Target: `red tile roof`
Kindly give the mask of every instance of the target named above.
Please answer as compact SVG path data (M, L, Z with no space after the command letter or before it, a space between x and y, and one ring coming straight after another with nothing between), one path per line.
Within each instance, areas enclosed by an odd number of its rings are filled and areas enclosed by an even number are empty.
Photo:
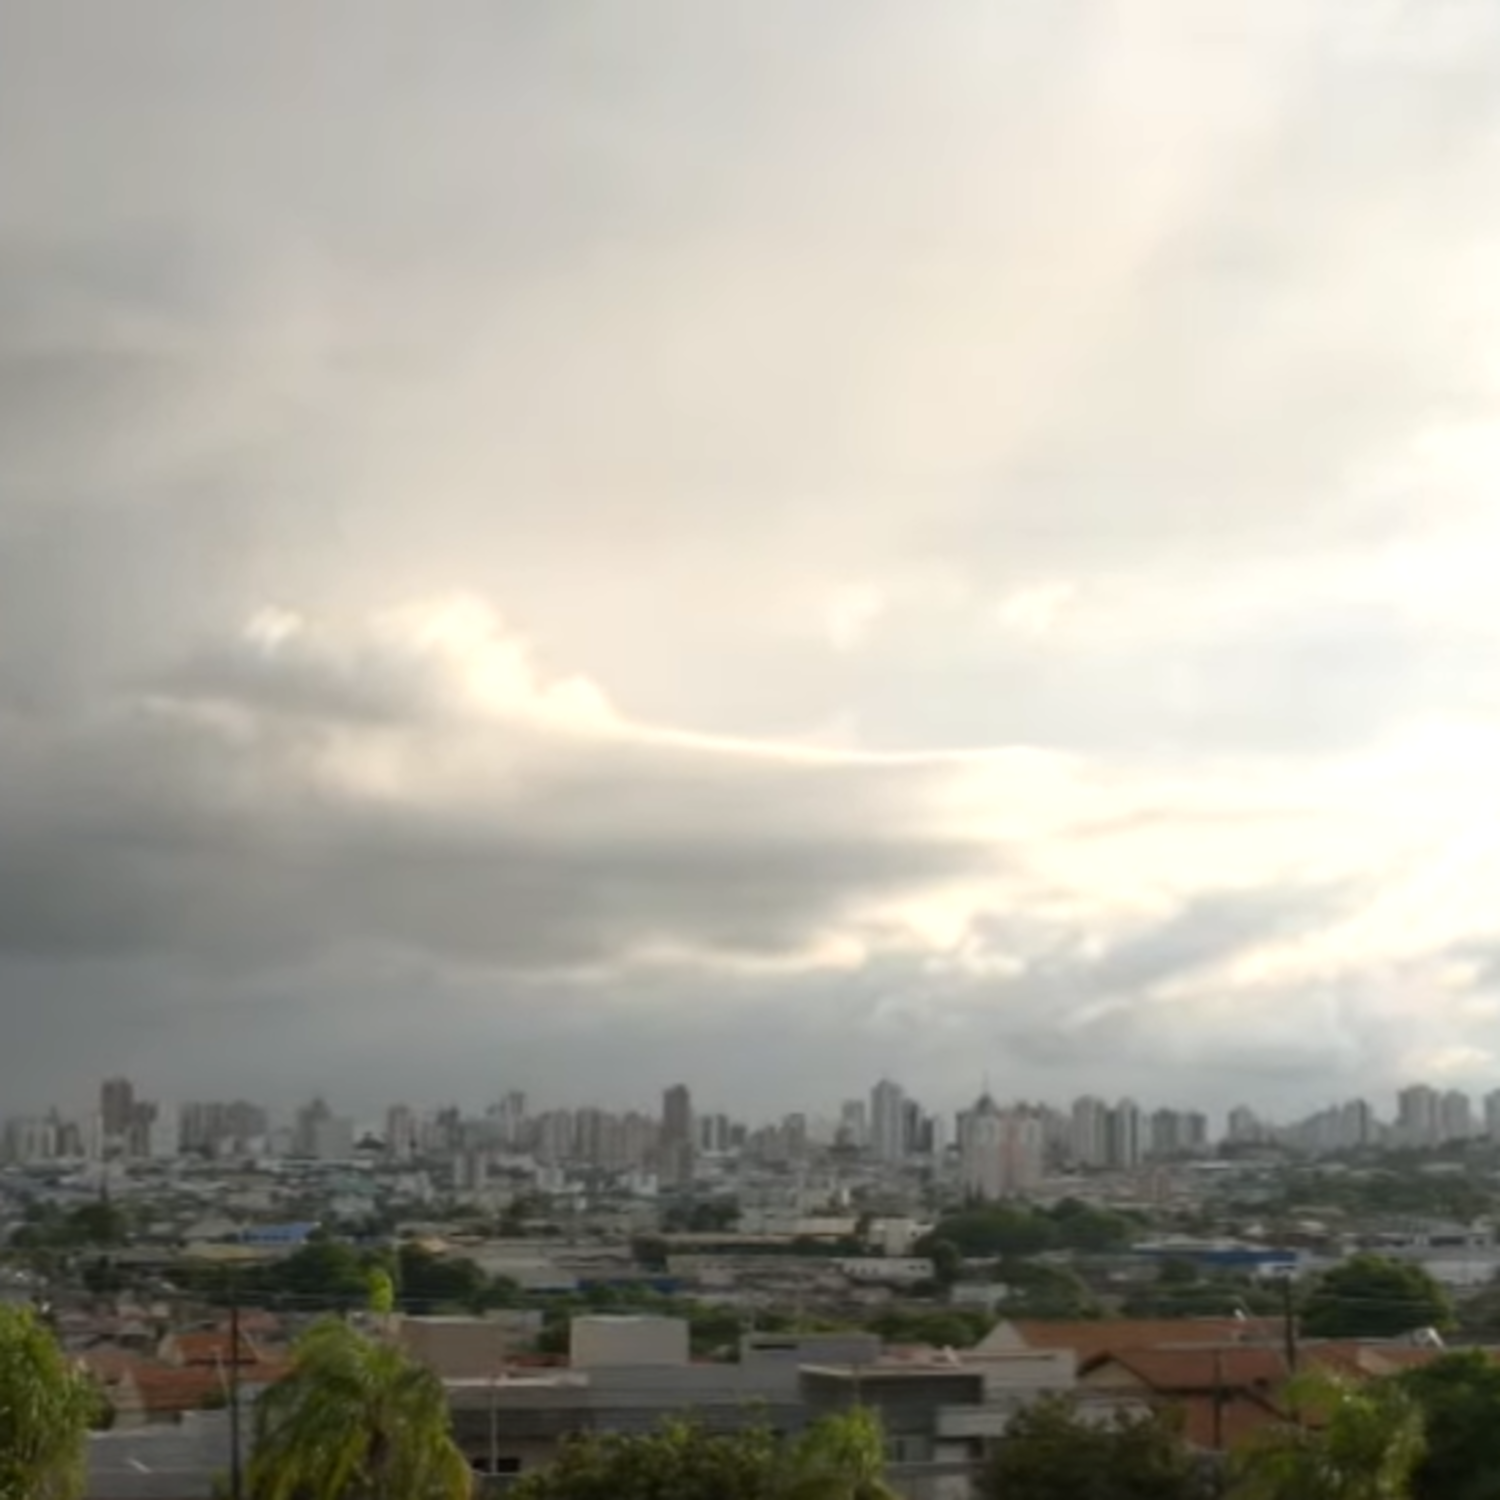
M1284 1382L1288 1372L1285 1360L1278 1349L1240 1345L1189 1348L1144 1348L1109 1351L1081 1362L1080 1373L1092 1373L1114 1366L1124 1369L1157 1393L1192 1393L1231 1389L1270 1389Z
M229 1330L207 1330L170 1335L164 1347L168 1356L174 1363L184 1366L206 1365L215 1367L235 1362L243 1366L258 1361L259 1352L254 1341L242 1331L239 1340L239 1355L236 1361L233 1354L234 1344Z
M1164 1347L1224 1344L1262 1343L1279 1337L1280 1325L1272 1320L1221 1318L1152 1319L1119 1319L1062 1321L1014 1320L1009 1326L1029 1349L1073 1349L1081 1362L1106 1352Z

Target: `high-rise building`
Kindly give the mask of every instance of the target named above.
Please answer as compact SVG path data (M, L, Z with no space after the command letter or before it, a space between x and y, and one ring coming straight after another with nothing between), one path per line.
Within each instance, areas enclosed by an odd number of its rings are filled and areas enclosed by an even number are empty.
M1457 1090L1449 1090L1442 1095L1438 1108L1439 1143L1469 1140L1475 1134L1471 1099L1467 1093Z
M963 1191L970 1197L991 1201L1030 1192L1040 1183L1044 1168L1045 1131L1041 1119L1033 1112L1024 1108L1001 1111L987 1092L962 1118L960 1157L960 1174Z
M155 1161L175 1158L181 1150L181 1135L179 1114L175 1106L167 1103L156 1103L146 1130L146 1155Z
M320 1161L347 1161L353 1158L355 1137L354 1123L350 1118L334 1116L330 1114L317 1119L312 1125L311 1146L311 1155Z
M838 1139L842 1145L863 1150L869 1143L868 1114L865 1100L845 1100L841 1106L838 1130Z
M1090 1169L1103 1168L1108 1162L1108 1107L1103 1100L1092 1096L1082 1096L1073 1103L1071 1114L1071 1158L1078 1166Z
M692 1180L695 1152L694 1116L690 1091L686 1085L678 1083L663 1092L660 1143L663 1181L675 1183L688 1182Z
M1492 1143L1500 1143L1500 1089L1496 1089L1485 1095L1483 1103L1485 1124L1485 1134Z
M1130 1171L1139 1166L1142 1156L1142 1125L1140 1108L1132 1100L1123 1099L1107 1112L1105 1129L1107 1165L1113 1170Z
M107 1137L123 1139L128 1136L136 1122L136 1103L134 1087L128 1079L121 1077L106 1079L101 1086L99 1111L102 1128Z
M332 1118L331 1111L325 1100L318 1096L297 1111L292 1146L295 1155L307 1157L316 1157L320 1154L318 1150L318 1132L320 1125Z
M413 1111L405 1105L396 1105L388 1109L386 1118L385 1141L386 1154L395 1162L410 1162L417 1153L417 1122Z
M904 1159L906 1118L904 1093L900 1086L888 1079L882 1079L872 1088L870 1106L870 1149L876 1160L887 1163L898 1163Z
M663 1144L693 1141L693 1111L690 1091L686 1085L678 1084L667 1089L663 1092L661 1127Z
M1404 1089L1398 1094L1396 1127L1398 1142L1405 1147L1425 1147L1437 1144L1441 1134L1441 1097L1436 1090L1424 1084L1417 1084Z
M1229 1110L1226 1125L1226 1139L1229 1143L1242 1145L1263 1143L1267 1135L1266 1128L1254 1110L1243 1104Z

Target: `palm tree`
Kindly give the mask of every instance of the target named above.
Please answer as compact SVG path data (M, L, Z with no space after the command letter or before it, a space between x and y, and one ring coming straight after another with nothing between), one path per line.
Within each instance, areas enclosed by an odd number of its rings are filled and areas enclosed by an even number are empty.
M783 1488L783 1500L896 1500L896 1493L885 1481L885 1438L879 1415L865 1407L856 1407L847 1412L824 1418L810 1427L791 1451L788 1478Z
M1292 1409L1304 1419L1272 1428L1240 1456L1231 1493L1235 1500L1404 1500L1424 1448L1421 1412L1409 1394L1389 1379L1356 1385L1318 1370L1292 1380L1285 1391Z
M468 1500L473 1488L472 1470L452 1438L447 1396L439 1377L393 1343L367 1337L340 1319L328 1319L314 1326L295 1345L290 1372L262 1395L255 1412L255 1444L249 1468L250 1493L256 1500Z
M70 1366L49 1329L28 1309L0 1305L0 1500L75 1500L85 1489L88 1432L100 1410L99 1393L87 1376Z

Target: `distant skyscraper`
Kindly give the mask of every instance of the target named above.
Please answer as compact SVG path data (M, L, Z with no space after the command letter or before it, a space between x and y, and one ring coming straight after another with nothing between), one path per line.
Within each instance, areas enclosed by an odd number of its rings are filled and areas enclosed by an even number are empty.
M1439 1143L1468 1140L1474 1135L1473 1117L1471 1100L1467 1094L1458 1090L1451 1090L1443 1094L1439 1104Z
M1044 1167L1045 1132L1042 1120L1026 1107L1001 1111L987 1092L963 1118L960 1170L963 1191L970 1197L991 1201L1030 1192L1040 1183Z
M1134 1170L1140 1163L1142 1155L1142 1126L1140 1109L1132 1100L1122 1099L1108 1113L1106 1123L1106 1141L1108 1166L1114 1170L1125 1171Z
M137 1119L135 1093L132 1083L122 1076L105 1080L100 1089L100 1116L102 1128L106 1136L123 1138L129 1134L135 1125Z
M904 1156L906 1126L905 1097L901 1087L888 1079L883 1079L872 1089L870 1113L870 1144L873 1155L882 1162L893 1163L901 1161Z
M181 1133L179 1113L173 1104L157 1103L146 1129L146 1153L150 1158L158 1160L175 1158L179 1153L181 1148Z
M410 1162L416 1153L417 1135L417 1122L412 1110L404 1105L395 1105L387 1111L385 1138L385 1147L387 1155L397 1162Z
M662 1105L662 1139L664 1143L693 1142L693 1110L690 1089L685 1085L679 1084L664 1090Z
M1437 1144L1441 1131L1441 1097L1435 1089L1419 1083L1399 1092L1396 1126L1400 1145L1411 1147L1424 1147Z
M686 1085L678 1084L665 1090L663 1096L660 1140L663 1178L670 1182L682 1183L692 1180L695 1149L694 1117L690 1090Z
M1097 1169L1106 1166L1108 1159L1108 1145L1107 1128L1109 1110L1104 1101L1092 1096L1085 1096L1075 1100L1071 1114L1071 1156L1080 1167Z
M862 1149L868 1144L868 1113L865 1101L857 1099L844 1101L841 1107L838 1135L842 1144Z

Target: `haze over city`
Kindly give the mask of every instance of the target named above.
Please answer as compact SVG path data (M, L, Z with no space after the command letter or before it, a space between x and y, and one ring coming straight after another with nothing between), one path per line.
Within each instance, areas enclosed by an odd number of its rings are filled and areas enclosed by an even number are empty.
M769 1116L897 1076L920 1098L1134 1096L1217 1110L1245 1098L1281 1118L1417 1081L1484 1094L1500 1083L1497 548L1496 257L1500 239L1500 8L1443 0L1423 8L1281 0L1147 3L667 3L194 7L138 0L130 5L0 7L0 1096L17 1112L84 1100L117 1072L160 1098L338 1099L354 1114L403 1098L493 1100L501 1089L624 1107L683 1077L717 1108Z

